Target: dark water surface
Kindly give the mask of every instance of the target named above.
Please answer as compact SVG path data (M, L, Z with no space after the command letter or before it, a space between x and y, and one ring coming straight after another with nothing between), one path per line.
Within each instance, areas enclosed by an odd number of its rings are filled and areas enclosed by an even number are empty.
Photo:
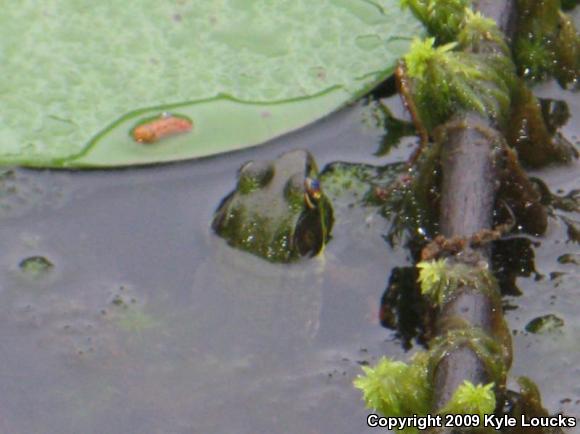
M374 213L345 212L322 259L308 260L294 266L275 266L231 250L209 232L212 214L221 199L233 188L238 167L247 160L272 158L293 148L309 148L321 166L339 160L379 164L404 160L411 149L404 143L384 158L374 157L383 133L372 121L372 110L362 102L308 128L258 148L204 160L164 166L109 172L44 172L21 170L3 173L0 184L0 432L10 434L189 434L193 433L348 434L373 431L365 426L367 412L352 384L362 362L372 362L382 354L406 360L407 356L391 331L380 327L376 313L392 268L410 264L406 250L390 248L382 237L389 225ZM533 239L536 272L516 280L524 295L507 297L509 327L514 330L515 358L514 375L528 375L540 385L547 409L580 416L580 299L578 295L579 266L557 260L564 254L578 254L578 244L568 240L567 228L560 215L577 220L579 215L557 211L544 238ZM553 191L578 189L578 164L568 167L535 172ZM564 320L564 327L546 334L529 334L523 329L531 319L551 313ZM563 134L578 142L578 94L567 94L574 114ZM19 265L24 258L45 256L54 267L23 270ZM547 87L547 94L560 93Z

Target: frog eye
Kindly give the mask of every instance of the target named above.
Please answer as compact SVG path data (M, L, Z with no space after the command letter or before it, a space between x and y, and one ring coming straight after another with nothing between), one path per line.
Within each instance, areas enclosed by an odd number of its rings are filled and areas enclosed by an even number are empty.
M304 181L304 191L305 189L304 197L306 204L312 209L316 208L316 205L320 199L322 194L321 192L320 183L318 179L307 177Z
M246 194L266 186L271 180L274 174L274 169L271 163L266 161L260 162L250 161L242 166L239 172L238 179L238 191L243 194Z

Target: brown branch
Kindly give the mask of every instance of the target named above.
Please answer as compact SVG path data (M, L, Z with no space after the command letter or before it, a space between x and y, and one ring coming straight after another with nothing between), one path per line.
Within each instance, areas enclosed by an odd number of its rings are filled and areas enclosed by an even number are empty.
M442 153L442 174L440 224L442 234L449 239L456 237L471 237L475 234L491 228L496 189L495 176L494 148L501 137L493 127L492 122L479 114L468 113L443 126L447 130ZM493 287L482 292L481 288L461 286L454 291L450 301L443 305L437 317L436 336L446 336L453 327L449 324L458 324L459 328L478 328L487 335L501 341L506 355L503 360L507 371L511 363L511 340L504 321L498 289ZM436 366L434 372L434 392L433 413L444 409L457 388L466 380L474 384L487 384L492 381L496 381L496 392L505 386L497 382L485 361L468 344L458 346L451 345L447 353ZM490 264L490 251L488 243L478 246L467 246L451 257L451 261L475 266L482 263ZM452 432L447 429L437 429L438 433Z
M444 134L443 140L440 226L444 237L469 237L481 231L491 229L496 190L494 150L504 139L492 120L479 114L467 113L457 117L442 127ZM464 286L459 288L452 297L442 308L438 316L437 336L445 336L449 330L449 324L461 324L465 327L477 327L490 336L502 340L506 354L504 360L507 369L511 361L510 337L505 326L498 297L479 289ZM452 348L438 364L434 373L435 396L433 406L433 412L443 409L458 386L467 380L475 384L486 384L493 380L484 360L470 347L465 345ZM475 2L475 7L483 14L496 20L500 29L508 34L514 24L513 1L482 0ZM490 262L489 247L483 246L464 249L451 260L474 265L480 261ZM505 385L495 384L500 388Z

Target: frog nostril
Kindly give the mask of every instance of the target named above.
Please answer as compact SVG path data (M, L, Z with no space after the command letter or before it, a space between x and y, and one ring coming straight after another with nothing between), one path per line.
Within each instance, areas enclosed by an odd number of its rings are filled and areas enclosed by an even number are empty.
M266 186L272 179L274 175L274 168L271 162L268 161L260 162L251 161L247 163L240 169L238 177L238 189L241 194L246 194Z

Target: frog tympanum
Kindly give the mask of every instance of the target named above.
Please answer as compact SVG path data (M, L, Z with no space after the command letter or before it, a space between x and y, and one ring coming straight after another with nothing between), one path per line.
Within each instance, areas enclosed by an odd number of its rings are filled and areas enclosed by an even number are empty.
M294 261L304 256L314 256L320 252L328 240L333 221L333 215L331 203L321 190L318 181L318 169L311 154L303 150L296 150L283 154L273 161L251 161L243 165L239 171L236 189L225 198L216 211L212 226L216 233L227 241L229 245L246 251L272 262L284 263Z

